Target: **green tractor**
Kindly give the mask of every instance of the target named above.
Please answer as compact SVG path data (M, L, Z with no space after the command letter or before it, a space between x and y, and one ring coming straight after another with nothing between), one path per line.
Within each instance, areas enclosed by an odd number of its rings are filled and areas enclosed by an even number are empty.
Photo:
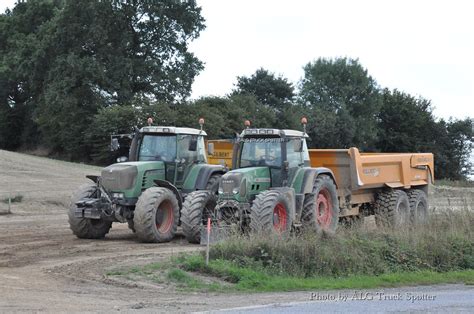
M130 135L132 139L128 157L119 158L121 162L113 164L103 169L100 176L86 176L94 182L83 186L73 195L68 215L70 227L77 237L92 239L103 238L109 231L113 222L128 223L141 242L166 242L171 240L175 235L180 218L180 210L187 195L195 190L208 190L217 192L218 182L226 170L223 166L207 164L204 138L206 134L202 129L204 121L201 117L200 121L201 129L161 126L152 126L150 121L148 126L136 130L134 134ZM113 151L119 147L117 138L112 138Z
M219 184L217 199L211 191L197 191L190 194L183 205L182 218L183 231L189 242L196 243L205 242L203 223L211 218L212 231L214 239L223 237L232 229L255 232L266 232L274 230L280 233L288 232L296 227L308 228L317 231L335 231L338 223L339 209L335 178L331 170L323 167L317 168L310 167L310 160L306 141L308 137L305 131L249 128L250 123L246 121L246 128L237 139L233 154L233 170L223 175ZM303 117L302 122L305 130L307 120Z

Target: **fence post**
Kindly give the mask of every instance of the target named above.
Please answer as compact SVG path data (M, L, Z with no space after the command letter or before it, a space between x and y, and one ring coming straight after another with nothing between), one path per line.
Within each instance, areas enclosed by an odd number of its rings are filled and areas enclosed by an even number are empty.
M8 209L7 214L11 214L11 192L9 192L8 197Z

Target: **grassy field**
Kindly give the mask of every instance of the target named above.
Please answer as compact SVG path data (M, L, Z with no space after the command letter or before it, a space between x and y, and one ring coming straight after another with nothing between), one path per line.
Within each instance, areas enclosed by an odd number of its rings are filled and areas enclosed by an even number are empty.
M296 290L391 287L395 286L462 282L474 285L474 213L466 212L448 212L432 216L426 224L404 228L370 230L363 227L341 227L335 235L317 234L290 235L283 238L279 235L253 236L236 235L211 247L211 262L206 265L202 254L183 255L164 262L109 272L108 276L118 276L134 281L146 281L154 283L165 283L174 285L179 289L217 291L292 291Z

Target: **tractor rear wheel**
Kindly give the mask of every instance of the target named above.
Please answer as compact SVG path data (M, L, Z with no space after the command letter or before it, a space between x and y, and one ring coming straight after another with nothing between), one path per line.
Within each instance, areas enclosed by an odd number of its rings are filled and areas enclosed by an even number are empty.
M202 226L207 224L207 219L213 217L217 201L215 194L210 191L196 191L187 195L181 211L181 225L185 236L190 243L200 243L201 229Z
M273 230L278 233L282 233L289 232L291 229L293 216L291 212L291 207L289 201L285 195L277 190L267 190L257 195L252 205L250 212L250 230L257 233Z
M176 232L179 220L179 208L178 201L175 195L171 190L161 187L151 187L144 191L139 198L134 211L133 225L135 229L138 239L143 242L168 242L172 240Z
M428 211L429 207L428 200L426 193L422 190L418 190L412 189L407 194L409 200L411 215L412 222L415 224L421 224L425 223L428 217Z
M315 180L312 193L306 195L304 201L301 219L303 228L306 230L310 230L318 232L322 232L323 231L332 233L337 229L339 218L339 209L336 186L331 178L326 175L320 175Z
M405 226L410 223L410 206L409 199L407 195L404 191L400 190L393 190L391 191L383 192L378 194L375 204L375 218L377 225L382 226L394 227Z
M104 238L109 231L112 225L112 221L106 221L102 219L98 219L82 218L75 217L75 212L77 208L75 203L85 198L91 198L97 195L98 190L96 184L84 184L72 195L71 202L68 214L70 228L73 232L78 238L91 239L97 239Z

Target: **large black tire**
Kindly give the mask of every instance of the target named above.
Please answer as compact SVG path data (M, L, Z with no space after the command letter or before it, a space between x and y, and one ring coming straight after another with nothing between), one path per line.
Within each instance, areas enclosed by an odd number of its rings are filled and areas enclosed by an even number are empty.
M291 210L290 202L284 194L277 190L267 190L257 195L252 205L250 212L250 230L255 233L267 232L273 230L280 234L290 231L292 226L292 217L294 216Z
M304 231L309 230L319 232L325 231L331 233L335 232L337 228L339 220L339 206L336 187L332 179L326 175L320 175L315 180L312 193L305 195L301 219Z
M150 187L141 194L136 205L134 213L133 223L138 239L143 242L168 242L172 240L176 232L179 220L179 205L175 195L171 190L161 187Z
M89 198L94 196L97 192L97 186L93 184L86 184L81 186L72 196L68 214L70 228L73 232L78 238L89 239L99 239L104 238L109 231L112 225L112 222L101 219L79 218L75 217L75 211L77 207L75 203L80 200L84 198Z
M207 219L213 217L217 201L217 199L214 193L210 191L196 191L187 195L181 211L181 225L186 239L191 243L200 243L201 227L207 224Z
M378 226L393 227L397 227L409 225L410 221L410 208L409 199L407 195L404 191L398 190L390 190L392 191L383 192L378 194L375 204L375 219Z
M129 219L127 221L128 227L134 234L136 231L134 225L133 219Z
M407 195L409 199L410 208L411 214L411 221L415 224L422 224L426 222L428 218L428 212L429 206L428 199L426 193L422 190L417 190L413 189L408 191Z
M209 179L206 186L206 190L212 191L215 194L217 194L218 189L220 180L222 176L222 174L218 173L214 174L212 174Z

